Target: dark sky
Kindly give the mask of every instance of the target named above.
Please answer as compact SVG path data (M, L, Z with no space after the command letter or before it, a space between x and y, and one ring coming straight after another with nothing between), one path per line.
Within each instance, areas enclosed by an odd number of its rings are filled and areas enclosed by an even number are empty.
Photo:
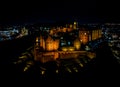
M51 20L68 20L72 18L75 18L79 20L92 21L107 21L105 22L114 21L119 21L119 8L120 6L118 2L113 2L111 1L105 2L93 0L69 1L62 1L60 2L56 0L57 1L40 1L34 2L36 1L22 2L22 1L20 2L16 0L16 2L12 3L10 2L0 3L1 7L0 8L0 23L6 23L20 21L33 21L38 20L42 21Z

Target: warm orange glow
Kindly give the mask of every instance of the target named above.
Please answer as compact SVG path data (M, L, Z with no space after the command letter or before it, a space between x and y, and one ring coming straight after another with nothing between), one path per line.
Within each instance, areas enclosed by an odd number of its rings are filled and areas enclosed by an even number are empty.
M46 47L47 52L48 51L52 51L53 49L53 39L49 36L46 41L46 45L45 43Z
M98 32L98 37L101 38L102 36L102 30L99 29Z
M92 33L92 40L94 40L100 38L101 38L102 33L101 30L97 29L99 30L93 30Z
M50 51L57 50L59 47L59 40L54 40L49 36L46 41L42 41L41 46L44 46L45 45L44 49L45 47L45 50ZM43 39L42 38L42 40L43 40Z
M92 40L95 40L94 29L92 32Z
M54 54L54 59L57 60L55 59L59 58L59 54L60 53L56 52Z
M96 30L96 36L97 38L96 39L100 38L99 37L99 30Z
M50 30L50 35L53 35L53 30Z
M78 64L82 67L83 67L83 64L82 63Z
M66 32L67 28L63 28L63 32Z
M57 31L60 32L61 31L60 27L57 27Z
M85 45L88 41L88 38L85 34L82 38L83 45L84 43Z
M72 26L74 25L70 24L70 28L74 27Z
M102 31L100 29L94 30L90 30L83 28L82 27L80 31L79 29L79 35L77 39L76 39L72 42L73 46L67 47L69 46L63 47L61 47L62 52L58 50L60 41L59 39L55 39L55 37L53 40L52 36L56 36L57 37L59 35L58 32L62 32L66 32L66 31L71 33L72 30L77 28L77 22L74 22L74 24L69 24L68 26L64 27L62 27L52 28L49 33L51 35L47 37L49 38L46 38L46 39L42 36L36 38L36 44L34 45L39 45L39 46L34 48L34 56L36 61L41 61L43 63L51 61L55 61L57 58L64 59L74 58L78 58L82 55L83 56L87 56L91 59L93 59L95 56L95 54L91 53L86 53L87 51L84 52L84 54L81 50L80 52L81 44L87 44L89 41L94 40L95 40L101 37ZM84 66L80 61L79 65L82 67ZM44 51L41 52L39 49L41 49L42 47ZM78 71L74 68L74 69L76 72ZM59 34L63 35L61 33ZM58 73L58 71L55 72ZM43 72L44 74L44 71Z
M58 50L59 46L59 40L55 40L54 42L53 40L53 50Z
M96 57L96 54L94 53L88 52L87 55L90 59L92 59Z
M79 50L81 46L81 43L79 39L76 39L74 42L74 46L76 50Z
M45 73L45 71L41 71L41 74L44 75Z
M36 38L36 42L38 42L39 41L37 36Z
M93 30L91 32L87 30L83 29L85 30L80 30L79 33L79 39L83 42L81 43L86 44L88 41L95 40L101 37L102 33L103 32L99 29Z
M44 63L50 61L54 61L54 55L45 55L47 56L44 55L43 57L39 58L42 63Z
M45 41L41 35L40 38L40 47L43 47L44 51L45 49Z
M68 49L66 47L62 47L62 51L67 51Z
M77 22L74 22L73 30L74 29L78 28L77 27Z
M37 54L42 56L37 56L36 59L36 61L41 61L43 63L56 60L58 57L59 59L59 53L57 52L46 52L41 54L39 53Z
M44 50L49 51L57 50L59 47L59 40L54 40L49 36L46 40L46 42L42 37L41 35L40 37L40 47L43 47Z
M69 32L72 31L72 28L67 28L68 33Z
M28 67L25 67L23 71L24 71L24 72L28 70Z
M92 37L91 39L91 35L89 35L89 41L91 41Z
M76 23L78 22L74 22L74 25L78 24Z
M88 34L89 36L89 31L84 31L86 30L82 31L79 31L79 37L81 41L81 43L85 44L89 41Z
M74 51L76 49L73 47L68 47L68 51Z
M38 44L39 41L39 38L37 36L36 38L36 46L39 46L39 42Z
M58 70L56 70L56 73L58 73Z

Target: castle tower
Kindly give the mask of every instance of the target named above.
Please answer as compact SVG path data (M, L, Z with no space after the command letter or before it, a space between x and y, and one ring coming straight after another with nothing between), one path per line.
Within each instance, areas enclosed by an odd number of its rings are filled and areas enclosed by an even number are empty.
M47 51L52 51L53 49L53 40L49 35L48 38L47 37L45 46Z
M77 38L74 42L74 46L76 50L80 50L81 44L80 40Z
M59 40L54 40L53 43L53 50L58 50L59 46Z
M73 29L77 29L78 25L78 22L75 21L73 25Z
M45 41L43 37L41 35L40 37L40 47L43 47L44 51L45 49Z

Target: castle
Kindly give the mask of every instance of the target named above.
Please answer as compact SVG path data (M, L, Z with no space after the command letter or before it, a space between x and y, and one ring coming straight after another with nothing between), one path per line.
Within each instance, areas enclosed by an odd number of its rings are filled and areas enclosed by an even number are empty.
M55 60L59 58L67 59L68 58L77 58L80 54L84 54L87 52L83 50L81 50L81 44L86 44L90 41L98 39L102 37L102 30L100 29L96 29L98 28L90 30L86 28L82 27L83 28L78 28L78 23L76 22L75 21L73 25L70 24L68 28L67 26L65 27L60 27L54 28L50 30L48 35L45 37L41 35L38 37L36 37L36 41L34 50L35 60L37 61L46 62ZM72 35L72 37L68 37L68 39L64 39L64 37L62 36L66 35L67 37L67 33L68 35ZM53 38L54 34L55 35L60 38ZM62 35L58 35L59 31ZM75 38L71 39L73 37ZM77 36L75 37L73 36ZM71 40L68 40L69 39Z

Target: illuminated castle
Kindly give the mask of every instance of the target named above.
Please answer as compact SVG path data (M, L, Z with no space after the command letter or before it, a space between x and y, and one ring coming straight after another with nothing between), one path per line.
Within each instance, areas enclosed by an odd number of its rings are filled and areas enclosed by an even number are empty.
M40 35L39 37L36 37L36 41L35 46L38 47L39 51L35 49L35 60L40 61L43 63L50 61L56 60L58 58L63 58L63 59L67 58L67 59L72 57L73 58L77 58L79 54L87 54L84 52L86 52L85 50L81 50L81 44L87 45L86 44L90 41L92 41L98 39L102 37L102 31L101 29L97 29L96 27L96 29L92 28L92 29L82 27L78 29L78 23L76 22L73 23L75 24L70 24L65 27L61 27L53 28L51 29L48 36L44 36ZM73 39L71 40L72 39L69 40L63 38L65 37L61 36L64 35L68 36L65 34L72 35L72 37L67 36L69 37L67 38L71 38L75 36L77 31L78 35L77 33L77 37L74 38L74 41ZM52 37L56 35L60 38L55 39L55 38ZM59 36L58 32L59 32L63 33ZM71 45L68 44L72 43L71 44ZM61 45L62 43L62 47Z
M74 24L66 24L66 26L64 27L60 27L62 26L55 28L53 27L50 31L50 33L48 34L52 35L56 33L61 32L65 33L66 32L70 32L74 30L78 29L78 22L74 22Z
M58 50L59 46L59 40L53 40L49 35L45 42L45 48L46 46L45 50L47 51L51 51Z
M81 41L82 44L85 44L89 42L90 41L95 40L102 37L102 31L103 30L99 29L93 27L93 28L86 27L88 28L84 27L81 27L81 25L79 29L78 26L78 22L74 22L74 24L67 24L66 27L60 27L54 28L50 30L50 35L54 35L59 32L63 32L64 33L69 32L73 32L71 31L77 30L77 32L79 32L78 36L80 41Z
M37 36L36 41L36 46L38 46L42 47L44 51L57 51L59 47L60 41L59 39L53 40L52 37L48 36L49 37L45 40L41 35L40 37L40 41L37 39L39 39ZM72 49L76 50L80 50L81 44L81 42L78 38L73 41L73 46L67 47L63 47L63 49L67 48L68 50L68 48L72 50ZM63 51L65 51L64 49Z
M59 40L58 39L54 40L53 40L51 36L48 36L47 39L44 39L43 36L39 36L41 37L37 37L36 40L36 45L41 47L41 49L42 47L44 51L53 51L58 50L59 46Z

